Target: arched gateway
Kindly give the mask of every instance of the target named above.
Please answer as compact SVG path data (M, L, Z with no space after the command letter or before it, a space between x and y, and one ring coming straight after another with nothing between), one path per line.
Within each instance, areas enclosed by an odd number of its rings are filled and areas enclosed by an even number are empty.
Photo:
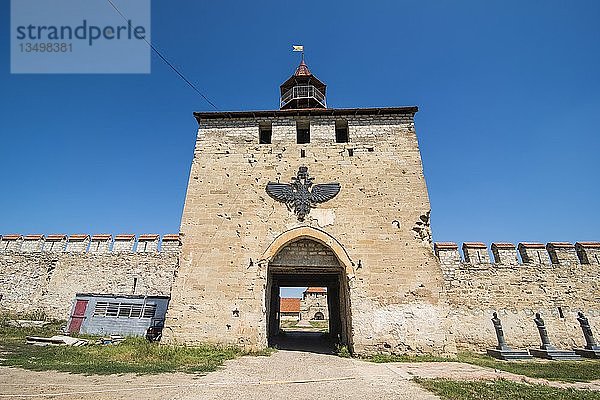
M351 305L350 298L349 278L354 276L352 263L347 254L339 242L322 230L309 227L301 227L287 231L276 238L263 255L264 265L267 265L267 283L265 293L266 315L267 313L266 326L270 345L279 333L280 322L279 318L280 310L279 291L281 287L303 287L310 286L327 288L327 305L329 312L329 334L334 343L347 346L352 349ZM321 319L323 319L323 314L319 312Z
M429 226L429 202L414 125L415 107L326 109L326 87L303 62L281 88L281 109L269 111L195 112L199 127L181 223L182 248L166 318L163 341L189 344L206 343L234 344L249 349L264 349L273 338L277 321L277 287L293 285L327 287L331 334L360 354L379 352L440 354L452 352L452 340L447 322L447 306L441 295L443 278L440 265L434 255Z

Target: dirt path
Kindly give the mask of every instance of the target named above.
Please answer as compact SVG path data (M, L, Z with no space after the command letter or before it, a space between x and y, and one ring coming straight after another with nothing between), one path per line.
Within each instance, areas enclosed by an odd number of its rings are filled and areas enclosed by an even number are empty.
M600 390L600 381L571 384L524 377L506 372L456 362L434 363L400 363L376 364L354 359L346 359L331 355L281 350L269 357L245 357L227 362L225 368L204 376L178 373L140 376L131 375L93 376L74 375L55 372L35 372L14 368L0 367L0 399L33 399L37 398L74 399L217 399L221 400L236 399L328 399L437 399L410 380L416 376L426 378L448 378L460 380L505 379L520 382L548 384L555 387Z
M336 399L438 399L385 365L341 358L331 355L291 351L279 351L269 357L245 357L227 362L225 368L204 376L185 374L167 374L144 376L125 375L115 376L85 376L54 372L34 372L21 369L0 367L0 398L21 399L44 398L69 399L217 399L221 400L234 399L321 399L325 398Z

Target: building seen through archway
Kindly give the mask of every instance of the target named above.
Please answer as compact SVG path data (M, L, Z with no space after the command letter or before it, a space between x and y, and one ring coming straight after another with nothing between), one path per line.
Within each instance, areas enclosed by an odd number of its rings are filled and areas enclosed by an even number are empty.
M329 320L327 302L327 288L317 287L308 287L302 294L302 298L300 304L301 308L300 315L300 320Z
M269 344L274 347L321 351L326 350L332 351L336 345L350 345L349 334L349 306L347 280L343 269L333 251L326 245L310 238L301 238L287 244L273 257L268 266L267 293L267 302L270 306L267 319ZM302 298L280 298L281 287L308 287L302 294Z
M294 328L305 329L312 329L328 332L328 325L329 315L327 301L327 288L318 287L298 288L283 288L280 288L280 329L285 330L289 330ZM289 297L289 293L293 294L301 297ZM287 296L283 290L287 289Z

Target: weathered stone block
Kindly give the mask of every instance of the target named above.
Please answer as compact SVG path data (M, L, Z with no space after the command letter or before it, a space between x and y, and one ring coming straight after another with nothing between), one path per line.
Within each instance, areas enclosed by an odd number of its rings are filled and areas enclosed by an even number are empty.
M448 242L436 242L434 245L434 250L439 259L441 264L460 265L461 261L461 257L459 252L456 243Z
M87 250L90 243L90 236L86 234L75 234L68 237L68 241L66 245L66 252L85 253Z
M161 246L161 252L176 253L180 252L181 243L180 234L167 234L163 236Z
M564 242L551 242L546 245L546 248L550 257L552 264L577 264L579 261L574 245L572 243Z
M131 234L119 234L114 237L113 247L112 251L118 253L129 253L133 252L135 244L135 239L136 239L135 235Z
M149 253L158 251L159 235L157 234L143 234L139 236L137 245L136 252L141 253Z
M67 243L67 236L63 234L53 234L45 236L45 239L42 251L47 252L55 253L59 253L64 251Z
M487 250L487 246L481 242L465 242L462 247L464 256L465 258L465 262L475 265L482 264L489 264L490 262L489 254Z
M502 265L518 265L519 263L517 255L517 251L515 245L511 243L499 242L494 242L491 246L492 253L494 257L494 263Z
M527 242L523 242L518 244L518 249L522 260L524 264L540 264L545 265L550 264L548 254L543 243Z
M33 235L24 235L23 240L21 247L21 251L26 252L41 252L44 245L44 235L35 234Z
M100 254L109 252L111 248L112 242L112 234L96 234L91 237L91 240L89 250L90 253L98 253Z
M7 235L2 235L0 238L0 252L9 252L20 251L23 239L22 235L16 234L9 234Z
M600 265L600 242L578 242L575 244L576 252L581 264L587 264Z

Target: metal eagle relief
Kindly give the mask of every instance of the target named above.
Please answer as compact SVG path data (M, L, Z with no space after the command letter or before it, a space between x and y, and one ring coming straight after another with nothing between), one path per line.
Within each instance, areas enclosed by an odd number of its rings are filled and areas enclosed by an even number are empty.
M297 216L299 221L304 221L305 217L309 214L311 208L315 207L317 203L322 203L332 199L339 193L341 186L339 183L313 184L314 178L308 176L308 167L304 166L300 166L296 177L292 177L292 183L288 184L273 182L269 182L266 187L266 191L269 196L278 201L284 203L291 209L293 208L294 212Z

